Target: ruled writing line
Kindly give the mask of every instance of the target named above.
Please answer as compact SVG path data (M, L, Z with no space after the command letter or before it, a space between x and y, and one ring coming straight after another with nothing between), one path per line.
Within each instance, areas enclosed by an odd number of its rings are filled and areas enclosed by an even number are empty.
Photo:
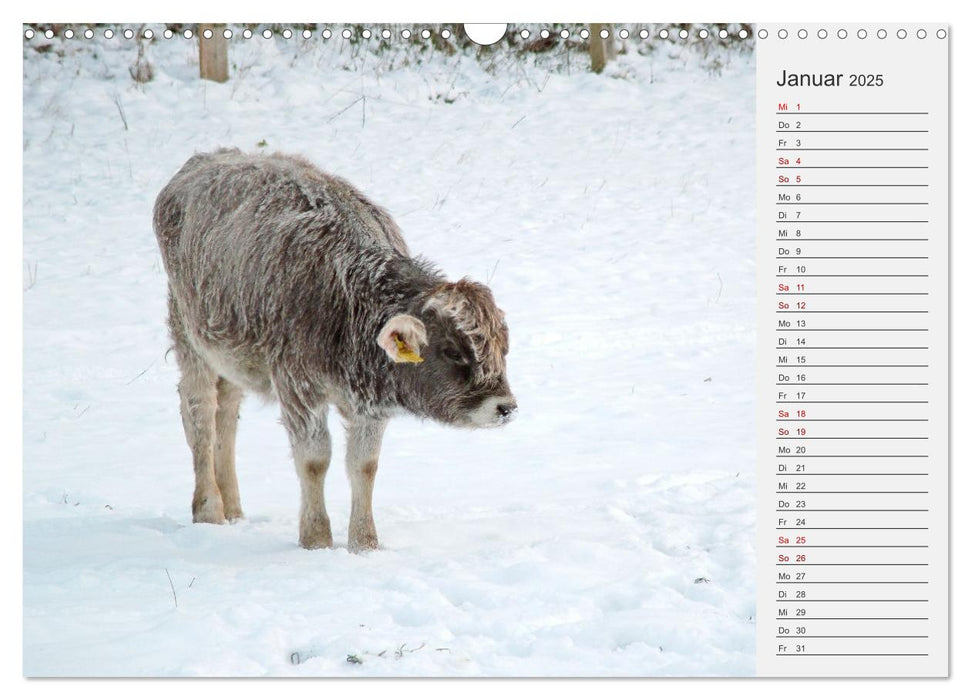
M783 617L777 617L776 620L785 620L789 621L793 619L802 620L903 620L926 621L930 619L927 617L801 617L797 618Z
M776 639L810 639L814 638L825 639L904 639L916 638L921 639L927 639L929 635L777 635Z
M814 151L857 151L880 152L903 151L920 151L925 152L930 149L923 147L857 147L839 147L817 148L799 147L797 148L776 148L776 152L791 152Z
M776 314L803 314L836 313L855 314L888 313L896 314L913 313L919 313L928 314L929 310L814 310L799 309L795 310L782 310L776 311Z
M846 115L850 116L867 115L885 116L888 115L903 115L924 116L929 115L929 112L902 112L884 111L870 112L850 111L832 112L826 111L816 112L800 111L777 111L776 115L796 116L811 115Z
M836 277L859 278L879 277L884 278L904 278L911 277L924 278L930 276L926 274L830 274L826 275L810 274L787 273L774 275L777 277L816 277L821 278Z
M787 259L815 259L848 260L924 260L929 259L929 256L816 256L797 255L793 256L776 256L776 260ZM789 243L792 239L782 239Z
M816 205L821 206L847 205L858 206L911 206L928 205L928 202L821 202L793 201L774 202L775 206L812 206Z
M879 224L896 223L926 224L930 222L926 220L792 220L780 219L775 221L776 224L830 223L854 224L857 223L875 223Z
M928 386L929 382L834 382L777 382L775 386Z
M870 241L881 242L901 241L910 242L925 242L930 240L927 238L903 238L899 237L889 238L807 238L801 237L787 237L774 239L779 242L814 242L818 241L835 242L866 242Z
M929 184L924 183L918 184L882 183L863 184L853 183L822 183L810 184L803 183L799 184L775 184L776 187L792 188L813 187L929 187Z
M832 400L826 401L814 400L778 400L776 404L928 404L927 400Z
M775 166L775 169L929 169L929 166L815 166L796 165L792 166Z
M774 492L779 495L787 495L794 494L798 495L809 494L926 494L930 493L926 490L920 491L815 491L799 490L795 491L787 490L783 490ZM798 473L801 477L802 473Z

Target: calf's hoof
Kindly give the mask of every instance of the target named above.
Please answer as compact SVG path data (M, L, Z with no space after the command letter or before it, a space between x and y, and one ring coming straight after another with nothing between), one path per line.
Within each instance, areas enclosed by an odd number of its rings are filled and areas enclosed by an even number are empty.
M237 506L233 507L227 506L225 509L225 517L228 522L234 523L245 518L244 514L241 508Z
M307 549L319 549L332 547L333 541L329 518L325 517L319 517L309 518L301 521L300 529L299 542L301 547Z
M374 529L356 528L352 527L349 533L348 544L348 550L353 553L357 553L375 550L379 548L378 538Z
M221 498L209 496L194 501L192 509L193 513L193 523L225 524L226 520L223 504Z
M356 554L379 549L378 539L374 538L372 539L367 539L363 541L353 542L349 542L348 547L349 552Z

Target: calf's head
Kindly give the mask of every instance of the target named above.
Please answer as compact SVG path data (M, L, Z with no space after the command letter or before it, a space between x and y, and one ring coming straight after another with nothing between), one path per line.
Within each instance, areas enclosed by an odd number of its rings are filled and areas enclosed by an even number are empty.
M471 428L498 427L513 420L518 407L507 382L505 357L508 351L508 332L503 313L496 305L487 286L465 280L440 285L421 298L413 314L400 314L389 319L378 335L377 342L394 362L410 364L400 368L410 403L414 402L421 412L444 423Z

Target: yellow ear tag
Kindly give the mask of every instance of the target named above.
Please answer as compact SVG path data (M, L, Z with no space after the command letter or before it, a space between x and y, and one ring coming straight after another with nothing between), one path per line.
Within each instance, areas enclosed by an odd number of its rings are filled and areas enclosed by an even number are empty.
M397 349L397 360L402 362L417 363L423 362L424 360L421 356L409 348L407 344L397 335L394 337Z

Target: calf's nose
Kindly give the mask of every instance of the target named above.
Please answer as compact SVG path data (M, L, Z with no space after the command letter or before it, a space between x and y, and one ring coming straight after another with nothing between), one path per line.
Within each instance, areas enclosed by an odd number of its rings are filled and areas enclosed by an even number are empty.
M507 418L513 415L518 410L518 405L514 402L513 402L498 404L496 410L500 417Z

